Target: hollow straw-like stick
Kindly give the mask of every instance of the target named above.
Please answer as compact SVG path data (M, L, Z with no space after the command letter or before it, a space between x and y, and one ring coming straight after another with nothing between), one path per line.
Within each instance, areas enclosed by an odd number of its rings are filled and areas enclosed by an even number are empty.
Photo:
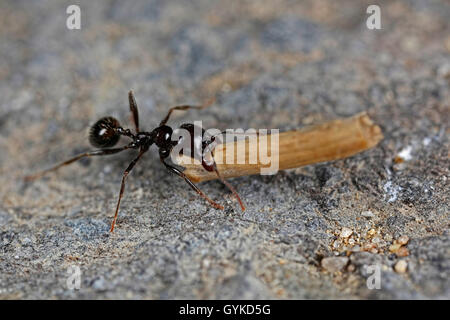
M261 174L261 169L268 168L275 163L267 164L259 155L260 144L251 139L262 139L271 138L262 146L267 145L267 150L262 150L273 160L272 151L276 152L276 148L272 149L271 139L278 137L278 170L295 168L310 164L323 162L346 158L373 147L384 138L380 127L373 123L367 114L364 112L348 118L339 119L304 129L294 130L266 136L262 135L248 139L242 139L217 145L214 150L214 156L219 171L224 178L229 178L257 174ZM188 156L179 156L175 161L185 168L184 174L195 183L219 178L216 173L207 171L198 163L193 163ZM243 157L242 150L245 155L245 163L237 163L239 150L241 150L239 157ZM258 154L256 162L252 164L249 160Z

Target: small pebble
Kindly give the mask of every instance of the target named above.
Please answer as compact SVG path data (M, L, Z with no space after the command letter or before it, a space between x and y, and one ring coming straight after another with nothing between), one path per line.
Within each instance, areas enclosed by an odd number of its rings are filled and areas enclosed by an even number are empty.
M369 210L370 211L363 211L361 214L363 217L372 218L375 216L373 212Z
M343 270L346 266L350 258L346 257L327 257L322 259L321 264L324 269L332 273Z
M353 232L350 228L344 227L341 232L340 235L340 237L345 238L347 238L351 236Z
M376 248L376 245L372 243L365 243L363 246L363 251L369 251L373 249L374 248Z
M409 255L409 252L407 248L405 247L401 247L397 250L396 255L399 257L405 257Z
M29 238L27 237L21 240L22 245L30 245L32 242L33 241Z
M144 193L144 192L143 188L140 188L136 190L136 197L137 199L141 199L143 197Z
M405 273L407 269L407 262L403 260L400 260L395 264L394 269L397 273Z
M393 165L393 169L396 171L400 171L405 170L407 166L405 162L400 162L402 163L396 163Z
M356 270L356 269L355 265L351 264L349 264L347 268L348 273L349 272L352 272Z
M389 248L389 251L393 253L395 253L400 249L401 245L397 243L392 244Z
M401 245L406 245L409 241L409 237L406 235L404 235L402 236L397 239L397 243L399 243Z
M285 265L288 261L284 259L279 259L279 264L281 265Z
M335 249L339 248L340 244L340 242L339 242L336 240L335 242L334 240L333 247Z
M93 282L92 287L96 290L102 291L107 289L106 284L106 283L104 279L102 278L98 278Z
M371 241L373 242L371 243L377 244L381 242L381 241L380 237L374 237Z

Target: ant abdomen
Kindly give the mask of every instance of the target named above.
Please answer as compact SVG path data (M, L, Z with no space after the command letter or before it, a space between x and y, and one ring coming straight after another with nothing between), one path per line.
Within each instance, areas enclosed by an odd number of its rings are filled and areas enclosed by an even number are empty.
M91 128L89 134L89 140L91 144L95 147L101 148L105 148L114 146L119 140L120 136L116 129L120 127L120 123L115 118L111 117L103 117L94 124Z

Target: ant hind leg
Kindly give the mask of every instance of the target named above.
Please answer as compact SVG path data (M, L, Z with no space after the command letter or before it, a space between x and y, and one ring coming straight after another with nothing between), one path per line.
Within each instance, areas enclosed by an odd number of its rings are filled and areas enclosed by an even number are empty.
M101 156L115 154L128 149L132 146L125 146L120 148L104 149L95 150L93 151L80 154L72 158L58 164L50 168L36 173L31 175L25 176L24 179L26 181L33 181L37 179L50 172L55 171L60 168L64 166L68 165L81 159L85 157L96 156Z
M124 172L122 178L121 186L118 200L114 217L113 221L111 225L110 232L113 232L116 222L120 205L121 200L124 192L126 179L128 175L139 160L146 151L147 150L141 150L138 156L132 161Z

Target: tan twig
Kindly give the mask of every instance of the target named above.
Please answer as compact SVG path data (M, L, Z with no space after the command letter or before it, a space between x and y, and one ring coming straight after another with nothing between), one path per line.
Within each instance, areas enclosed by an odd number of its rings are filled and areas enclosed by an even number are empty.
M329 161L345 158L374 147L383 137L380 127L373 123L369 116L364 112L349 118L335 120L308 128L283 132L277 135L271 135L267 146L269 159L272 151L271 144L272 138L279 138L279 148L278 169L281 170L299 167L304 165ZM258 148L259 139L266 136L259 136L253 138L220 144L214 149L214 157L217 163L217 167L223 178L236 177L261 173L261 169L270 167L270 164L263 164L259 155L255 164L251 164L249 155L258 154ZM184 174L196 183L219 178L215 172L208 172L199 164L191 164L192 160L186 156L180 156L176 161L185 168ZM245 163L237 164L237 151L245 146ZM250 143L256 138L258 143Z

